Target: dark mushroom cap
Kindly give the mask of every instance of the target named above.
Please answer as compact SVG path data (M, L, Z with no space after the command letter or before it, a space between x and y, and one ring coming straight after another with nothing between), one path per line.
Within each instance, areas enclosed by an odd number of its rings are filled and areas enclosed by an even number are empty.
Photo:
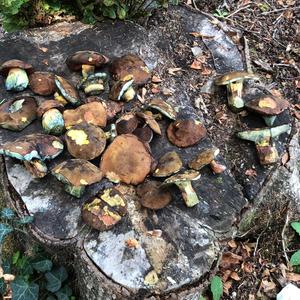
M125 113L127 114L123 114L116 122L116 128L117 132L119 135L124 134L131 133L137 128L138 124L138 120L133 113Z
M82 211L82 217L85 223L93 228L101 231L110 229L121 220L123 216L127 213L127 206L126 201L123 195L115 188L109 188L102 191L95 196L91 202L84 204Z
M91 124L96 126L105 127L107 122L107 115L106 110L104 106L101 102L89 102L91 103L84 104L75 109L69 110L65 110L63 114L64 119L66 128L75 125L84 123Z
M215 84L218 85L226 85L232 82L248 79L258 80L259 79L258 75L252 74L254 73L250 73L243 71L235 71L233 72L226 73L222 75L221 75L215 79Z
M51 172L58 180L64 182L62 183L68 184L74 186L86 186L101 181L102 177L103 177L101 171L94 165L88 161L81 159L70 159L63 162L52 169Z
M32 65L20 60L14 59L10 60L9 60L3 63L0 68L0 73L5 76L7 75L10 69L15 68L19 68L24 70L29 73L30 73L34 70L33 69Z
M138 140L140 140L145 143L150 143L153 137L153 133L152 129L148 126L143 126L145 127L140 127L135 129L132 133L140 139Z
M55 93L56 87L53 73L45 72L33 72L29 77L29 84L32 91L36 94L44 96L51 95Z
M280 98L269 96L263 96L246 103L246 108L256 113L266 116L278 115L289 107L289 103L287 100Z
M80 98L78 93L74 86L64 78L60 76L55 75L55 82L56 86L64 98L71 103L76 105L80 103Z
M169 104L166 102L160 99L155 98L150 101L148 105L152 108L157 110L163 114L164 115L173 120L176 120L177 114L176 110Z
M43 161L49 159L53 159L59 155L63 150L64 147L62 141L57 137L50 135L43 134L37 133L39 134L34 134L23 136L12 142L5 143L0 149L0 154L3 154L7 156L13 157L20 160L29 161L36 159Z
M108 58L102 54L94 51L77 51L71 55L67 58L66 63L70 70L74 71L78 71L81 70L82 65L89 65L97 67L100 67L109 62Z
M106 150L103 155L101 159L100 168L103 173L107 178L113 182L122 182L135 185L143 182L145 178L149 173L151 169L152 161L152 157L145 145L135 136L131 134L125 134L116 137Z
M51 109L55 108L59 110L60 111L62 111L64 108L63 104L55 100L47 100L43 102L39 105L39 106L37 110L37 115L40 119L42 117L44 113Z
M157 181L152 181L148 180L150 181L145 181L145 182L138 186L136 190L139 197L140 202L142 206L151 209L156 210L161 209L168 205L171 202L172 198L171 194L166 188L162 187L161 188L161 183Z
M189 167L195 170L199 170L205 166L211 163L216 157L219 153L219 149L215 147L213 147L202 151L189 163Z
M139 112L138 113L137 111L136 116L144 120L147 125L157 134L161 135L161 130L159 125L155 119L154 120L153 116L145 113Z
M175 145L179 147L188 147L193 145L197 143L203 138L206 136L207 132L205 128L202 124L202 123L193 119L179 119L169 125L167 132L168 139Z
M181 169L182 165L182 161L178 154L174 151L172 151L164 154L159 160L156 169L152 175L156 177L166 177L178 172Z
M112 65L110 70L113 77L116 81L122 80L124 78L129 75L133 75L134 81L134 83L138 85L142 85L146 83L150 80L151 76L151 74L143 60L141 58L134 54L127 54L115 60Z
M21 131L32 122L36 118L37 114L37 104L34 98L26 96L24 97L10 100L3 103L0 107L0 127L16 131Z
M91 160L97 157L104 151L106 144L106 136L103 130L96 126L89 124L79 124L81 125L76 125L72 127L66 132L65 137L66 142L68 151L73 157L82 159Z

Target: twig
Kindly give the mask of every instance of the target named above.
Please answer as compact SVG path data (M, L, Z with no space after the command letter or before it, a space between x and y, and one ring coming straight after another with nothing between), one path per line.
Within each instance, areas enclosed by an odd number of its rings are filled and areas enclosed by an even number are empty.
M244 50L245 58L246 68L247 72L252 73L251 61L249 47L247 38L244 35Z
M241 11L245 9L254 4L257 5L254 3L249 3L246 5L241 7L233 12L224 18L227 19L228 19L236 14Z
M288 10L299 10L300 8L300 6L297 6L293 7L289 7L278 9L276 9L274 10L261 13L261 15L266 15L274 13L277 13Z
M285 223L282 230L281 234L282 242L282 246L284 254L285 259L287 264L288 267L289 265L289 259L286 252L285 234L285 231L288 225L289 221L289 211L287 207L287 211Z

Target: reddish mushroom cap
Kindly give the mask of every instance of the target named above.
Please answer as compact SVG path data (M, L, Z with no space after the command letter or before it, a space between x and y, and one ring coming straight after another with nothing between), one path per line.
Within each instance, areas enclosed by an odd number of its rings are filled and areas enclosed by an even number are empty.
M64 108L63 104L55 100L47 100L43 102L39 105L39 106L37 110L37 115L40 119L42 117L44 113L51 109L55 108L59 110L60 111L62 111Z
M44 96L51 95L55 93L56 87L54 78L54 74L47 72L33 72L29 77L29 84L32 91L36 94Z
M32 65L23 61L15 59L11 60L9 60L3 63L0 68L0 73L5 76L7 75L10 69L15 68L19 68L24 70L29 73L30 73L34 70L33 69Z

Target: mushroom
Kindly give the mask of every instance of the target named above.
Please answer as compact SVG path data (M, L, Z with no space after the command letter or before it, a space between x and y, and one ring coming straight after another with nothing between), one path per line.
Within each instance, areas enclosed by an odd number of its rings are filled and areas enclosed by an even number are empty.
M245 105L247 109L263 116L263 118L267 126L272 126L277 116L289 107L289 103L287 100L269 95L268 96L264 95L265 96L260 96L257 98L245 104Z
M139 197L140 202L142 206L151 209L156 210L161 209L165 207L171 202L172 198L171 193L164 187L162 187L160 182L151 180L148 180L138 186L136 190Z
M4 62L1 66L0 69L0 73L4 76L6 77L5 84L6 90L11 91L22 91L27 88L29 82L28 75L26 74L30 74L33 70L33 69L32 65L16 59L15 59Z
M167 117L172 120L176 120L177 114L176 110L169 104L166 102L160 99L155 98L150 101L148 105L150 108L158 110L160 112Z
M132 133L139 138L139 140L145 143L150 143L153 137L153 132L149 126L145 125L143 127L139 127L135 129Z
M191 146L197 143L203 138L206 136L207 132L205 128L202 124L202 123L193 119L180 119L170 124L167 130L167 135L170 142L177 146L182 148Z
M29 84L31 89L34 93L39 95L46 96L51 95L55 93L56 87L53 73L45 72L33 72L29 77Z
M183 173L177 174L170 177L166 179L163 183L163 185L167 185L174 184L180 189L183 198L187 207L192 207L199 203L199 200L197 195L192 186L191 181L198 180L200 177L200 173L196 171L192 170L188 170Z
M124 101L128 102L134 99L135 95L135 92L132 86L134 81L133 76L129 75L124 78L114 83L111 88L109 98L115 101L126 100Z
M277 150L271 143L271 138L275 138L284 133L289 133L291 129L291 124L286 124L271 128L257 128L237 133L237 136L242 139L254 142L259 156L260 164L265 165L271 164L277 162L279 158Z
M21 131L27 126L34 120L36 119L37 113L37 104L34 97L25 96L21 98L21 97L15 99L9 100L0 105L0 127L11 130L16 131Z
M123 114L115 123L117 132L119 135L124 134L131 133L137 128L138 124L138 120L133 113L125 113L127 114Z
M42 126L46 134L60 135L63 133L65 125L63 116L61 112L63 110L64 106L60 103L55 100L47 100L42 103L38 108L37 113L38 117L42 118Z
M79 105L81 101L79 95L77 91L71 83L61 76L55 75L55 84L63 98L69 102L74 105ZM61 99L55 99L59 101Z
M102 103L100 102L89 102L91 103L84 104L75 109L69 110L65 110L63 114L64 119L66 128L69 129L71 126L84 123L90 124L101 127L105 127L107 122L107 116L106 109Z
M109 62L108 58L102 54L94 51L90 51L84 50L86 51L78 51L74 53L67 58L66 63L70 70L74 71L78 71L81 70L82 72L83 78L87 78L90 75L94 73L95 69L101 67Z
M199 152L197 156L189 163L189 167L195 170L199 170L201 169L205 166L209 164L212 170L215 174L219 174L225 171L226 170L226 166L220 164L215 161L216 156L220 153L219 149L215 147L211 147L211 148L203 150L204 151Z
M144 121L156 134L161 135L161 130L159 125L152 115L152 113L148 114L147 112L143 113L141 112L137 112L136 115L138 117L144 120Z
M51 172L57 179L65 184L65 191L75 197L80 198L83 194L85 190L86 186L90 185L97 182L101 181L103 176L99 169L94 165L88 161L81 159L70 159L63 162L52 169Z
M102 129L96 126L89 124L81 124L73 126L66 132L65 137L66 142L68 151L73 157L82 159L91 160L97 157L104 151L106 144L106 135Z
M218 85L226 85L227 89L227 93L228 103L229 107L234 111L238 111L244 107L244 101L242 98L243 86L243 82L248 79L257 80L259 80L259 77L257 75L243 71L233 71L235 72L226 73L220 76L215 80L215 84Z
M103 154L101 159L100 168L104 175L111 181L116 183L121 182L136 185L142 182L150 172L153 159L146 146L133 134L124 134L116 137Z
M147 83L151 78L151 74L149 70L142 59L136 55L134 54L128 54L116 59L112 64L110 70L111 73L115 81L123 80L126 76L131 75L132 75L134 80L135 84L139 85L143 85Z
M101 92L105 90L105 85L107 81L108 77L107 73L102 72L98 72L100 73L91 74L84 78L78 86L78 88L83 90L86 95L97 95L101 93Z
M62 142L59 138L50 135L40 134L32 134L30 135L23 136L12 142L8 142L1 146L0 150L0 154L12 157L25 162L25 166L31 173L35 177L43 178L47 173L47 167L44 160L50 160L55 158L62 152L64 147Z
M171 151L166 153L159 159L158 164L153 174L152 175L156 177L167 177L175 173L179 172L179 171L182 167L182 161L180 157L175 151Z
M82 217L85 223L95 229L100 231L109 230L119 222L121 221L122 217L126 215L127 211L127 206L126 201L123 195L115 188L109 188L102 191L95 196L91 202L84 204L82 211Z

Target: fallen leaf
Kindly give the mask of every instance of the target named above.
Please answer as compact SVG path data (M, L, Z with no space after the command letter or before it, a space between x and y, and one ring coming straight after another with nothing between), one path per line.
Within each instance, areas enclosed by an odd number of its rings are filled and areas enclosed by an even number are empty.
M232 273L231 271L230 278L231 278L236 281L240 281L241 279L237 273L233 271Z
M129 248L133 248L137 249L139 246L139 242L135 239L129 239L125 241L126 246Z
M292 281L299 282L300 280L300 274L287 272L286 275L286 279L290 281Z
M168 73L171 75L178 75L175 73L182 71L182 68L178 68L180 67L176 68L170 68L168 69Z
M198 38L198 37L203 38L209 39L210 38L214 38L214 36L211 36L203 34L199 32L190 32L191 35Z
M157 75L153 75L151 81L154 83L161 83L162 81L162 79Z
M265 269L262 274L262 277L269 277L270 276L270 272L269 269Z
M222 281L225 282L229 279L231 272L231 270L229 269L225 269L227 270L222 271Z
M300 110L300 104L295 104L294 107L299 110Z
M3 278L5 282L10 282L14 280L15 279L15 275L11 274L5 274L4 273Z
M230 242L229 240L227 244L232 248L237 248L237 242L236 244L235 240L230 240Z
M163 88L162 93L163 91L163 94L167 96L171 96L173 93L173 91L167 88Z
M48 52L48 48L44 47L39 47L40 50L45 53Z
M231 280L226 281L223 285L223 290L226 295L229 295L229 291L232 286L233 281Z
M202 71L201 72L202 75L206 76L211 74L212 73L212 69L208 68L209 67L204 67Z
M263 279L261 282L261 286L263 289L265 293L272 291L275 289L276 289L276 284L274 282L266 280Z
M231 252L225 252L224 254L223 252L222 258L220 264L221 267L226 269L230 267L232 265L234 265L238 264L243 260L242 256L240 256Z
M147 235L149 235L155 237L161 237L162 233L162 231L158 229L155 230L147 231Z
M253 267L252 263L248 262L246 262L242 264L242 269L247 273L252 273L253 271Z
M286 272L287 274L286 270L288 270L288 268L285 264L281 263L279 266L279 268L281 272L283 277L286 278Z
M281 160L282 165L284 166L289 160L289 153L287 152L285 152L282 157Z
M251 177L256 177L257 175L257 174L256 170L251 168L252 169L248 169L245 171L245 175Z
M295 85L297 89L300 89L300 80L295 80ZM298 107L298 109L299 109L299 108Z
M297 111L293 111L292 115L299 120L300 120L300 113Z
M42 60L42 63L46 65L49 65L49 61L47 59L43 59L45 60Z
M190 66L190 68L197 70L201 70L202 68L202 63L197 59L196 58Z
M159 93L160 91L161 90L157 87L153 87L151 90L152 93L155 94Z

